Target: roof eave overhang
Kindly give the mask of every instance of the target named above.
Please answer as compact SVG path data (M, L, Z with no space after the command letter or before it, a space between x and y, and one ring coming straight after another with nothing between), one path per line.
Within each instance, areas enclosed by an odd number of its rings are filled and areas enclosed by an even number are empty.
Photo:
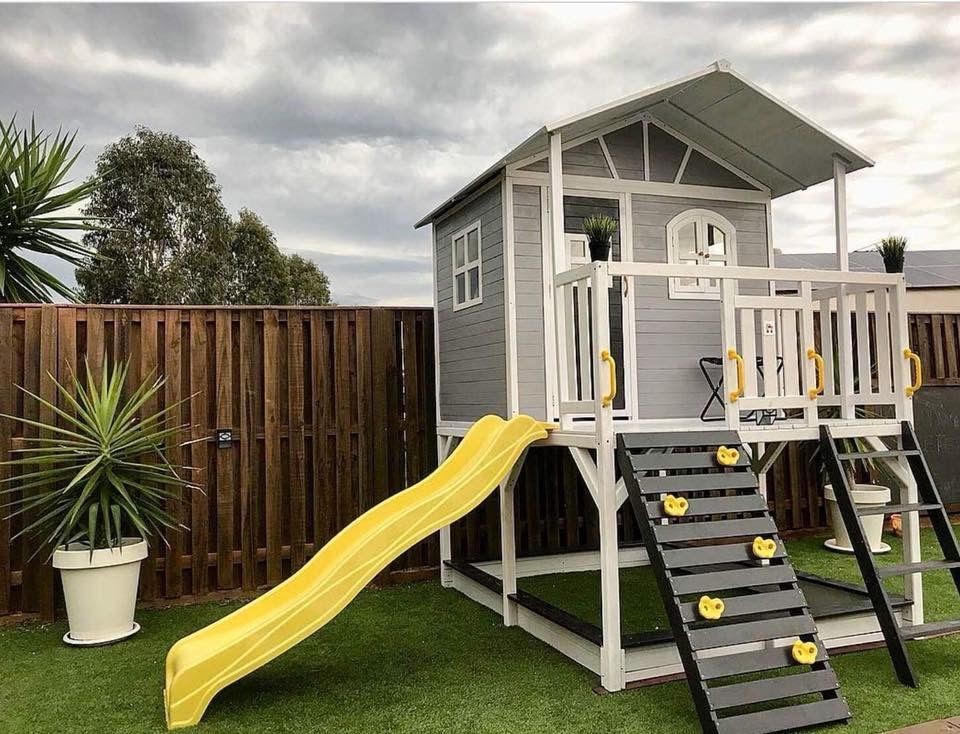
M645 112L673 127L766 186L774 198L817 185L833 178L831 158L837 157L844 161L848 173L875 165L872 159L733 70L728 62L721 60L700 71L640 93L621 98L579 114L548 123L419 221L416 228L433 221L447 209L471 194L474 189L511 163L546 153L550 134L559 132L565 140L578 139ZM744 110L751 105L765 112L775 124L765 151L748 128L750 124L759 124ZM731 106L734 113L740 112L743 124L740 130L731 130L725 116ZM712 98L710 94L726 84L731 93ZM811 153L815 151L817 164L810 165Z

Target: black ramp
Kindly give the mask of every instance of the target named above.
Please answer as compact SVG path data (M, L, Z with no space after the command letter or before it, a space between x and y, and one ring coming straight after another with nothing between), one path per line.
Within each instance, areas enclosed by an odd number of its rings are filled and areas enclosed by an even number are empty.
M763 734L846 721L851 717L794 571L743 450L735 467L719 467L715 447L719 442L730 448L741 444L736 432L704 432L619 435L617 458L659 588L703 731L709 734ZM815 644L817 652L802 664L793 659L792 645L779 646L784 640ZM662 501L668 493L686 498L688 505L681 518L670 513L676 504ZM758 558L753 544L757 535L766 542L759 544L769 558ZM719 618L706 618L715 614L717 599L724 603ZM701 610L701 596L711 597Z

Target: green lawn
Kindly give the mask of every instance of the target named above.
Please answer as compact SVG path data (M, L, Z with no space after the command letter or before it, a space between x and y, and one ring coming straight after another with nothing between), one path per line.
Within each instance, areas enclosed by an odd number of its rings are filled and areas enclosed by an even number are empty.
M502 628L496 615L433 582L364 592L334 622L296 648L217 696L197 732L552 732L650 732L687 734L698 729L686 685L676 683L603 696L593 694L594 676L519 630ZM83 650L65 647L60 641L64 625L0 628L0 731L29 733L154 732L163 730L162 696L164 653L175 640L236 608L235 604L202 604L193 607L139 612L144 631L131 640L112 647ZM835 665L856 719L842 732L879 732L913 723L960 714L960 636L909 644L923 687L916 692L897 685L884 650L835 657ZM590 617L596 611L597 587L592 573L524 580L526 587L562 603L567 608ZM660 617L655 589L642 572L623 572L625 629L641 629ZM852 560L820 551L816 538L789 543L799 568L848 579L858 578ZM947 574L927 574L928 607L931 619L960 614ZM930 538L926 537L925 554L933 555Z

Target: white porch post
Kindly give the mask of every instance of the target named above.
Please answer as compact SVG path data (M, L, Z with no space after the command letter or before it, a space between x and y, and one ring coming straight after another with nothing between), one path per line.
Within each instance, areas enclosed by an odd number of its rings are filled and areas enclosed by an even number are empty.
M558 131L549 135L548 167L550 180L548 206L549 211L550 257L552 263L551 276L547 287L554 290L554 327L557 365L555 386L558 405L558 417L563 421L561 405L568 398L568 371L570 367L566 361L566 351L564 347L565 321L567 305L564 290L555 288L552 277L568 268L568 255L565 242L563 204L562 147L561 135Z
M446 525L439 530L440 565L440 577L442 587L452 587L453 583L452 570L446 567L446 561L452 560L451 525ZM451 436L437 436L437 445L438 466L444 462L451 452L455 439Z
M514 489L521 473L527 454L525 450L508 475L500 484L501 568L503 623L507 626L515 626L517 622L516 603L509 597L517 592L515 513Z
M610 363L601 357L602 351L610 349L609 308L609 281L607 262L595 262L591 281L595 416L596 459L597 473L597 502L600 531L601 609L602 628L601 669L601 684L607 691L618 691L624 688L624 656L621 639L617 511L618 507L614 461L613 403L603 404L603 396L612 393L615 387L615 375L610 374Z
M838 287L837 312L837 339L840 379L841 417L845 419L855 418L853 371L853 350L850 306L846 285L842 284ZM833 158L834 188L834 204L837 269L844 272L849 271L848 232L847 221L846 182L847 162L836 154Z

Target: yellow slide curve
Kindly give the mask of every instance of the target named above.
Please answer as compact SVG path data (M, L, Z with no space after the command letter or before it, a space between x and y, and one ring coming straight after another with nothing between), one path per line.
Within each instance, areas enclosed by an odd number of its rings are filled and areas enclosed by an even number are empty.
M478 506L502 482L529 444L546 437L545 425L525 415L508 420L488 415L474 424L455 450L430 476L370 509L335 536L291 578L227 616L175 643L166 657L164 696L167 726L172 729L196 725L216 693L296 645L336 616L380 571L410 547Z

